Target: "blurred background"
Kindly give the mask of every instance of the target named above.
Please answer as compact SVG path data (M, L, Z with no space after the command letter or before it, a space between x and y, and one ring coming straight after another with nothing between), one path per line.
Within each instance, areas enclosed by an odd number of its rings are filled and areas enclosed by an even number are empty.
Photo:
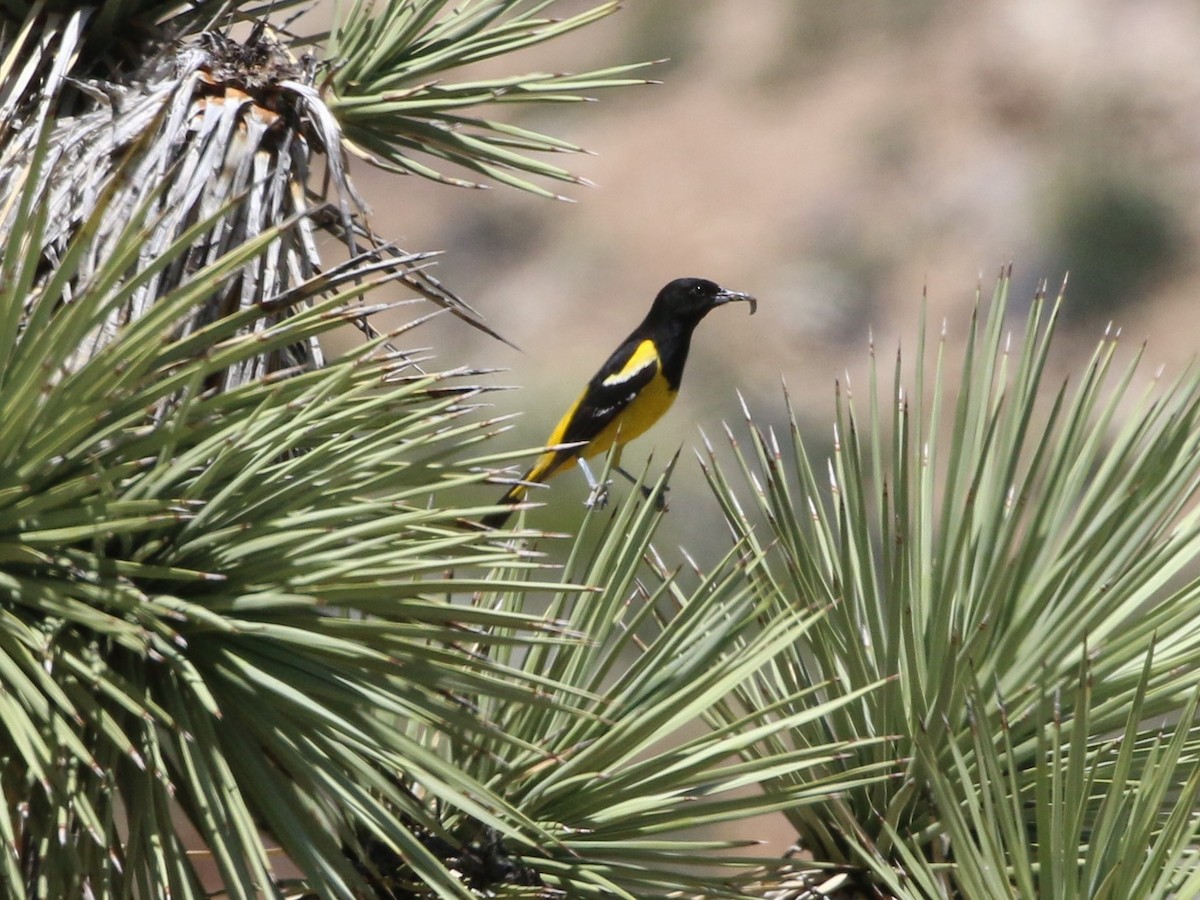
M888 379L897 347L913 347L923 293L935 328L946 318L951 346L964 335L978 286L989 297L1001 266L1014 263L1014 325L1043 278L1054 294L1069 270L1065 333L1052 364L1058 373L1074 370L1112 320L1134 350L1147 340L1147 378L1161 364L1175 374L1193 358L1200 282L1200 5L1188 0L907 0L850 0L835 4L789 0L632 0L620 13L565 39L492 64L498 70L580 71L627 62L667 58L644 74L663 83L599 93L597 103L511 110L512 120L582 145L596 155L557 159L595 186L551 185L575 202L551 201L503 187L471 191L354 167L355 181L374 210L373 226L411 249L446 251L434 273L479 310L490 325L522 348L521 353L446 317L414 334L411 341L433 347L443 368L465 364L508 369L493 381L520 389L488 395L495 414L523 413L514 430L496 440L494 450L539 445L607 353L638 323L661 284L680 275L701 275L760 297L756 317L740 305L715 311L697 330L680 400L657 428L627 448L624 465L638 472L651 452L653 474L682 446L660 547L723 548L724 536L704 533L714 511L692 452L701 428L718 440L722 421L740 421L739 390L762 426L786 422L780 382L785 378L806 436L819 449L830 445L835 379L863 386L872 335ZM533 526L570 529L581 515L584 481L572 472L535 497L551 505L529 515Z

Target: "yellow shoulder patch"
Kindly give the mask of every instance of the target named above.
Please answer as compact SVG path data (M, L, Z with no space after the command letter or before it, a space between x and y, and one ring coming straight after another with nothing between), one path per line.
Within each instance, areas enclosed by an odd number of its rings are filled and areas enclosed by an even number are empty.
M657 367L659 363L659 356L654 342L650 340L644 340L637 346L627 362L620 370L603 379L602 384L606 386L615 386L627 381L651 366Z

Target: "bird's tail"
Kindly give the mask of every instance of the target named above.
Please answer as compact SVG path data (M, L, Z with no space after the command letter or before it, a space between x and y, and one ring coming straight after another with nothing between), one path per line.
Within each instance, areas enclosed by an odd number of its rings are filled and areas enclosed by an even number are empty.
M525 484L513 484L497 503L508 507L480 518L480 524L487 529L498 529L503 527L514 511L512 507L521 502L529 491Z
M562 460L559 453L552 451L542 455L537 461L522 477L519 483L513 484L499 500L498 504L508 507L480 518L480 525L489 529L497 529L503 527L515 510L511 508L524 500L528 493L528 484L545 481L558 467Z

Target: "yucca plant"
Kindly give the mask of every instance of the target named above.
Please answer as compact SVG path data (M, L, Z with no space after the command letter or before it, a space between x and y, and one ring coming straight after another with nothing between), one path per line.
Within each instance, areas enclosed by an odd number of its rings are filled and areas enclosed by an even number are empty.
M786 716L778 709L754 709L739 720L680 739L673 732L702 720L707 711L813 630L823 613L811 610L766 610L744 575L760 562L758 554L742 546L706 570L692 573L668 567L649 541L661 516L648 504L621 508L603 524L602 538L592 551L588 533L598 515L589 518L574 545L565 575L598 587L594 593L556 592L550 599L550 614L595 639L587 644L541 644L518 661L526 671L548 674L590 696L586 716L530 706L494 708L508 736L521 736L555 758L551 766L527 751L516 756L497 746L487 783L528 813L563 823L563 843L571 855L553 871L569 896L658 896L678 892L700 896L745 896L754 873L737 870L767 861L750 858L731 860L715 852L738 842L672 839L672 833L812 802L827 791L822 773L828 761L848 757L853 745L832 741L751 760L738 758L768 734L822 718L854 697L840 695L826 703L813 699L822 686L805 689L806 701ZM864 783L883 777L878 768L849 765L839 775L852 771ZM502 608L512 608L516 596L499 596ZM781 771L796 775L790 784L777 779ZM700 872L722 865L715 879Z
M450 3L446 0L376 4L368 0L355 0L338 19L329 41L329 55L338 61L330 70L326 96L350 149L389 169L462 186L478 186L478 182L445 172L445 165L474 172L488 181L506 184L549 197L558 196L532 179L581 183L583 179L535 154L580 152L578 145L476 113L481 106L535 103L576 103L585 98L580 92L645 82L627 75L640 65L625 65L579 74L533 72L509 77L456 80L445 73L566 34L610 15L620 7L618 2L604 2L558 20L544 15L553 2Z
M328 68L294 57L282 39L257 26L244 44L197 28L224 8L112 4L90 13L6 7L21 23L6 44L0 87L5 116L0 141L0 422L0 765L5 803L2 870L7 893L42 897L259 895L384 896L574 895L735 894L738 875L721 851L744 842L666 833L811 800L820 782L747 796L734 793L848 751L843 743L782 754L765 768L733 759L756 738L850 702L840 697L785 719L765 710L712 734L681 736L707 706L812 627L816 615L762 614L728 561L688 590L646 559L654 518L645 508L624 508L593 563L552 578L529 549L477 530L455 489L487 478L497 456L470 450L498 424L466 416L480 387L467 367L429 375L396 334L376 334L365 295L393 281L477 324L472 311L425 272L426 255L405 253L373 235L347 174L343 148L367 149L391 166L441 176L416 159L426 154L528 188L528 176L569 177L526 154L569 145L482 119L461 119L465 107L510 99L570 100L574 89L624 83L612 73L507 79L454 86L429 74L545 39L612 11L612 3L557 23L538 16L547 3L408 3L351 9L326 45ZM321 336L357 324L367 340L334 361L323 357ZM323 264L313 239L320 228L344 239L348 262ZM96 46L123 13L136 18L119 43ZM655 621L660 631L644 648L632 627ZM320 152L328 178L319 189L309 175ZM541 595L552 595L549 616L526 610Z
M447 805L439 821L456 850L455 864L478 874L491 869L532 896L631 898L669 896L752 897L777 883L780 860L745 854L757 839L711 833L714 826L814 802L828 790L823 775L803 776L851 753L858 741L790 749L772 758L740 758L762 736L818 719L854 699L852 695L808 703L786 716L778 710L756 710L722 728L698 729L706 711L815 627L820 612L787 610L767 612L746 581L743 571L758 562L757 555L741 549L694 578L666 567L651 542L664 514L640 501L586 517L560 580L534 584L517 570L494 569L494 584L481 586L471 603L496 614L498 623L538 601L564 630L560 640L491 642L469 647L526 681L543 683L556 702L530 703L499 695L480 695L478 714L499 728L491 742L448 741L425 723L411 721L407 727L544 829L542 836L514 834L502 840L479 820ZM381 885L398 892L419 890L402 858L375 850ZM846 765L837 774L843 788L851 770L864 784L886 776L880 767ZM521 889L491 886L502 895L524 895Z
M220 376L362 315L360 298L377 266L365 260L200 327L193 324L196 305L267 254L298 222L275 225L195 271L81 361L79 350L153 273L191 251L191 233L172 242L143 273L127 276L153 226L146 204L114 233L95 269L75 268L92 257L104 200L67 244L56 268L39 280L44 234L43 141L11 206L21 220L6 250L0 454L0 557L3 561L3 736L5 880L12 890L46 897L201 892L181 834L183 821L195 826L229 893L247 897L271 890L276 876L263 835L269 832L295 864L334 893L348 893L362 878L342 849L361 829L394 846L421 847L405 823L424 815L401 779L417 777L430 792L491 822L500 804L382 720L379 710L437 720L447 732L475 741L482 725L455 694L497 683L489 667L445 651L445 645L495 619L492 613L453 609L436 595L455 589L444 570L514 558L457 527L454 513L426 506L431 491L480 476L441 460L486 433L487 423L460 423L475 388L452 384L454 373L426 376L379 338L321 369L251 377L231 387ZM423 870L431 882L458 883L427 858ZM510 679L506 695L532 695L533 687ZM539 630L542 624L513 614L507 624ZM283 309L289 316L256 329ZM61 285L81 285L67 299Z
M579 28L616 9L607 2L555 21L551 2L415 0L340 8L330 35L299 38L265 27L262 8L113 0L92 11L10 2L0 81L0 744L4 884L9 894L40 896L367 896L799 897L845 890L883 897L1186 896L1199 890L1196 585L1185 580L1197 547L1197 374L1134 399L1138 367L1114 370L1115 340L1105 340L1077 387L1045 388L1055 314L1039 297L1014 351L1006 341L1006 281L969 331L962 370L921 331L911 371L897 361L890 390L872 370L864 410L842 394L829 479L817 479L794 418L787 442L752 426L735 459L746 485L737 489L714 454L704 461L733 542L724 559L678 568L651 542L662 515L640 502L587 516L560 572L540 556L548 536L471 528L481 512L460 494L508 459L480 442L504 426L475 414L481 374L463 365L436 374L402 346L424 310L393 334L377 333L368 294L391 282L481 328L477 314L429 274L427 254L404 252L373 232L346 156L452 183L476 178L540 192L574 176L540 156L577 147L484 115L491 103L578 100L580 90L631 83L625 66L577 76L456 77L457 69ZM779 811L798 835L792 859L732 856L753 840L695 830ZM338 359L325 359L320 338L340 326L358 327L364 342ZM321 229L342 239L345 262L321 260L315 239ZM223 29L238 18L254 26L237 42Z
M1192 368L1168 386L1141 376L1140 355L1119 366L1117 336L1107 335L1084 370L1058 386L1046 384L1058 304L1036 297L1022 332L1010 330L1005 274L989 306L979 303L958 355L947 323L931 341L922 322L910 371L897 354L889 387L873 365L859 405L846 387L839 388L834 453L820 479L793 416L786 440L747 419L751 440L733 442L744 488L737 488L711 447L704 465L732 536L763 558L747 573L767 608L828 610L807 636L736 692L740 704L715 707L710 717L720 725L739 718L743 707L791 710L809 685L826 684L821 700L887 681L826 716L763 742L764 757L833 740L869 740L851 757L820 772L830 779L840 765L895 764L897 777L847 786L822 802L786 812L797 833L797 869L840 870L849 889L900 897L1168 897L1196 880L1200 736L1194 717L1200 680L1200 583L1193 580L1200 535L1194 497L1200 482L1200 375Z
M480 468L446 461L495 427L486 421L460 422L478 389L464 368L431 375L366 323L365 293L393 279L465 317L471 314L421 270L426 257L398 251L370 234L345 173L340 128L314 87L315 75L261 28L242 46L216 33L188 34L186 28L224 8L212 3L181 18L143 4L119 54L86 42L88 11L57 15L33 5L5 41L0 87L4 116L0 140L0 285L0 549L4 878L8 893L41 896L198 894L202 891L191 851L213 860L226 893L248 897L279 890L271 844L323 894L346 895L367 889L363 842L381 843L402 856L418 881L447 896L468 895L460 880L414 834L432 829L435 799L503 833L540 829L448 761L394 726L397 718L432 723L442 735L471 744L496 728L473 713L471 698L496 692L515 702L541 702L536 682L454 647L461 637L486 644L499 624L517 641L555 628L538 617L454 605L448 598L478 581L444 573L526 565L521 554L461 526L462 511L441 499L446 488L486 477ZM318 337L346 323L363 326L371 339L333 363L323 359ZM322 266L313 237L318 226L344 237L350 261ZM324 153L328 187L317 197L309 175L314 149ZM198 847L184 843L187 825L200 834ZM95 12L109 24L120 3Z

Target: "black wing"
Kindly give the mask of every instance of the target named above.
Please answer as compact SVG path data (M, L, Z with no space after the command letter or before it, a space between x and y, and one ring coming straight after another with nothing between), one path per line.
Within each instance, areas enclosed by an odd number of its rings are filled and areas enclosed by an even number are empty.
M557 443L569 443L593 440L613 421L656 376L661 364L652 342L645 339L631 339L618 348L591 380L569 415L562 424L562 436Z

